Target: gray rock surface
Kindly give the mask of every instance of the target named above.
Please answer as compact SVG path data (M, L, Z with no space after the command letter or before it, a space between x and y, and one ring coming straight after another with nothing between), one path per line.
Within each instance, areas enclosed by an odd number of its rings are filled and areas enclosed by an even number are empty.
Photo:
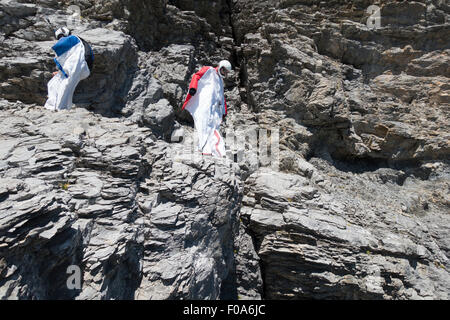
M0 213L0 299L448 299L450 291L449 140L450 48L450 8L445 1L381 1L381 29L371 30L366 27L368 1L309 1L201 0L113 1L26 1L0 0ZM279 169L261 156L265 141L259 141L259 158L250 138L238 151L227 143L227 158L220 160L190 155L194 134L192 119L181 107L191 75L203 65L213 65L223 59L231 60L235 73L224 82L229 113L222 131L242 137L279 130ZM43 108L53 65L51 48L55 26L66 25L92 45L96 57L91 76L77 86L73 109L54 113ZM80 288L68 288L69 266L80 267ZM74 4L80 6L81 18L72 17L67 8Z
M0 180L1 214L0 248L2 260L1 298L45 299L75 298L80 299L218 299L221 295L221 284L233 266L233 231L241 191L238 176L218 176L214 174L216 164L207 158L197 162L182 160L173 162L173 155L181 151L184 146L153 139L151 130L122 120L100 116L81 108L56 113L37 107L27 107L2 114L2 176ZM82 288L76 292L66 287L66 268L75 264L83 269Z

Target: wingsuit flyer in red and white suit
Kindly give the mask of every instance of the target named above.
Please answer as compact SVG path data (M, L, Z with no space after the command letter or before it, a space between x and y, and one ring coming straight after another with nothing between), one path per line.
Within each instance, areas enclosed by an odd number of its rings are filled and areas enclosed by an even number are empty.
M209 66L204 66L196 73L193 76L189 86L189 92L183 105L182 109L189 111L193 118L198 137L198 150L205 155L211 155L221 157L225 156L225 143L219 131L223 116L227 114L227 107L224 95L224 84L223 79L231 70L231 66L230 62L226 60L222 60L216 68Z

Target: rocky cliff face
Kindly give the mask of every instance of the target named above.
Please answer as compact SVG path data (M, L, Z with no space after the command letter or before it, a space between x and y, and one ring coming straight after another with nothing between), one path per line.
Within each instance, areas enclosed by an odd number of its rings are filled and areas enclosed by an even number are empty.
M370 1L237 0L77 1L0 1L0 200L0 299L13 299L448 299L450 290L450 226L449 205L450 7L445 0L379 1L381 26L373 31L366 26ZM249 158L253 150L250 141L243 150L229 150L227 160L185 156L194 135L192 118L180 109L191 76L201 65L213 65L225 57L235 66L234 76L225 82L230 114L222 129L246 136L258 130L260 148L267 131L272 140L279 132L278 168L265 161L261 153ZM91 44L97 56L92 75L77 86L73 110L56 112L45 111L46 85L53 70L51 46L54 27L66 24ZM67 287L69 265L80 267L82 284L75 289ZM80 7L81 18L71 16L71 4Z

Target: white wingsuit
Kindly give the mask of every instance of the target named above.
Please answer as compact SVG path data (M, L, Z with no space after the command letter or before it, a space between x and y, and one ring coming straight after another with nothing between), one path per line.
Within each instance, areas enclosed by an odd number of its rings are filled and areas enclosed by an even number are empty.
M191 82L190 88L196 88L196 93L194 96L188 95L182 108L189 111L193 118L198 138L198 150L206 155L211 155L221 157L225 156L225 146L224 141L219 131L220 126L222 122L222 117L227 113L224 95L223 79L218 75L218 71L212 67L203 67L200 71L195 74Z
M45 108L53 110L71 109L73 94L79 82L90 75L90 71L86 61L85 60L85 49L83 43L78 37L73 35L61 38L52 48L58 56L54 60L60 72L57 73L48 83L48 98L44 106Z

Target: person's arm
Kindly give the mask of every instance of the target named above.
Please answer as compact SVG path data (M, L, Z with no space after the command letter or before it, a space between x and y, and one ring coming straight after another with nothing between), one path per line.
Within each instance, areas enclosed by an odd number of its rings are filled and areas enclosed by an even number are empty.
M224 113L222 115L222 121L225 125L226 124L227 110L227 105L226 100L224 95L223 99L224 109Z
M202 67L196 74L195 72L194 76L193 76L189 86L189 94L193 97L196 93L198 85L198 82L201 78L206 72L210 67L204 66L206 67Z
M57 66L55 66L55 69L57 69L53 72L52 73L53 78L55 76L59 73L59 70Z
M206 72L210 67L206 66L204 67L203 67L196 73L193 76L190 83L187 96L186 97L184 104L183 102L182 111L185 108L188 102L191 98L193 96L196 94L198 85L198 82L201 78Z

